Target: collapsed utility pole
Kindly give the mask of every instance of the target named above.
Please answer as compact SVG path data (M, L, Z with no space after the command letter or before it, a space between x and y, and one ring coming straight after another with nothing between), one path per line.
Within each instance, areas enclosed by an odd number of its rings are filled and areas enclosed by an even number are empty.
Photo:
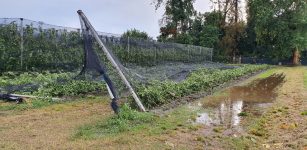
M122 71L121 70L118 64L117 64L112 56L109 51L103 43L99 37L98 33L96 31L89 21L85 15L82 11L83 10L79 10L76 12L80 15L79 16L83 21L89 28L90 31L103 51L106 55L108 59L111 63L116 69L119 75L124 82L125 84L128 88L134 99L141 111L145 112L146 111L143 105L133 89L129 82L126 78Z

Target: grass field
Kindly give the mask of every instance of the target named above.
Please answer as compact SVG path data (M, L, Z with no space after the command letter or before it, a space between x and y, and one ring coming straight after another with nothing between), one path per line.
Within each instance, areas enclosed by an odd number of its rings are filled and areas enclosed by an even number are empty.
M226 124L222 124L213 126L195 123L199 116L200 112L206 111L211 112L214 109L198 107L198 102L203 101L201 99L190 104L179 106L173 109L158 114L153 112L141 113L134 110L126 105L122 107L121 114L117 116L113 114L109 106L109 101L107 97L97 97L85 98L73 101L61 103L34 104L29 108L20 109L16 107L8 109L6 104L2 103L0 114L0 134L3 138L0 139L0 148L5 149L104 149L201 149L205 147L209 149L302 149L306 148L306 116L302 115L306 110L306 100L303 99L307 94L303 84L306 83L306 68L302 67L278 67L248 79L238 84L240 86L248 85L253 81L261 78L265 78L275 73L284 73L286 76L285 82L278 87L276 100L268 107L264 108L264 112L260 117L252 111L244 110L244 115L239 115L242 120L240 124L243 130L234 134L227 134L229 130ZM229 96L224 89L213 95L212 97Z

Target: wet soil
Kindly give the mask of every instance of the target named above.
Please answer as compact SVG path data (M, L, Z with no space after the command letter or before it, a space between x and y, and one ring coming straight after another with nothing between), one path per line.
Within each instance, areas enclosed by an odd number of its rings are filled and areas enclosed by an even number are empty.
M227 88L238 84L252 77L262 73L266 71L267 70L262 70L260 71L245 75L236 79L230 81L226 83L224 83L216 87L215 87L208 91L199 92L174 100L167 104L165 104L161 106L151 110L150 111L155 113L156 114L164 114L171 110L176 108L181 105L185 105L190 103L193 102L198 101L202 98L206 97L213 94L215 92L223 90ZM224 69L226 69L225 67Z
M234 86L225 90L217 95L210 96L200 100L196 105L204 108L195 120L195 123L202 124L206 127L205 134L210 134L213 128L217 126L222 126L224 134L229 135L236 135L244 133L244 128L241 123L241 120L246 116L252 113L255 117L255 115L260 117L267 107L271 106L273 101L276 99L277 95L276 91L277 87L283 83L285 76L282 74L275 74L263 79L257 79L246 85L240 86Z

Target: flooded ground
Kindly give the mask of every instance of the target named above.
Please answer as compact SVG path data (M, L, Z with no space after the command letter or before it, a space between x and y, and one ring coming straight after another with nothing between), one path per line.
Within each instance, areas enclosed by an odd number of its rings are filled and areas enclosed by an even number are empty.
M257 79L246 85L240 86L235 86L225 90L221 93L203 99L199 101L197 105L203 107L204 111L198 115L195 121L197 123L205 125L209 129L211 130L210 127L221 126L225 129L226 133L224 134L229 134L235 132L242 132L243 128L242 129L241 122L242 118L243 118L251 113L254 115L259 116L263 113L266 107L270 106L277 96L276 89L279 85L283 83L285 76L282 74L275 74L271 76L263 79Z

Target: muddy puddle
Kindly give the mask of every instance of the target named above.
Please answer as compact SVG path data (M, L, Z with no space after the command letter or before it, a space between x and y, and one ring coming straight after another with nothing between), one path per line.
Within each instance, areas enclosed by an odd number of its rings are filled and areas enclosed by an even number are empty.
M284 80L284 74L275 74L271 76L263 79L257 79L246 85L240 86L235 86L227 89L220 93L205 98L200 100L197 105L202 107L204 111L198 114L198 116L195 121L196 123L203 124L208 127L212 126L221 125L225 128L232 128L241 129L241 120L246 116L251 113L254 115L259 116L264 112L265 108L270 106L275 99L277 95L276 91L278 86L282 84Z

